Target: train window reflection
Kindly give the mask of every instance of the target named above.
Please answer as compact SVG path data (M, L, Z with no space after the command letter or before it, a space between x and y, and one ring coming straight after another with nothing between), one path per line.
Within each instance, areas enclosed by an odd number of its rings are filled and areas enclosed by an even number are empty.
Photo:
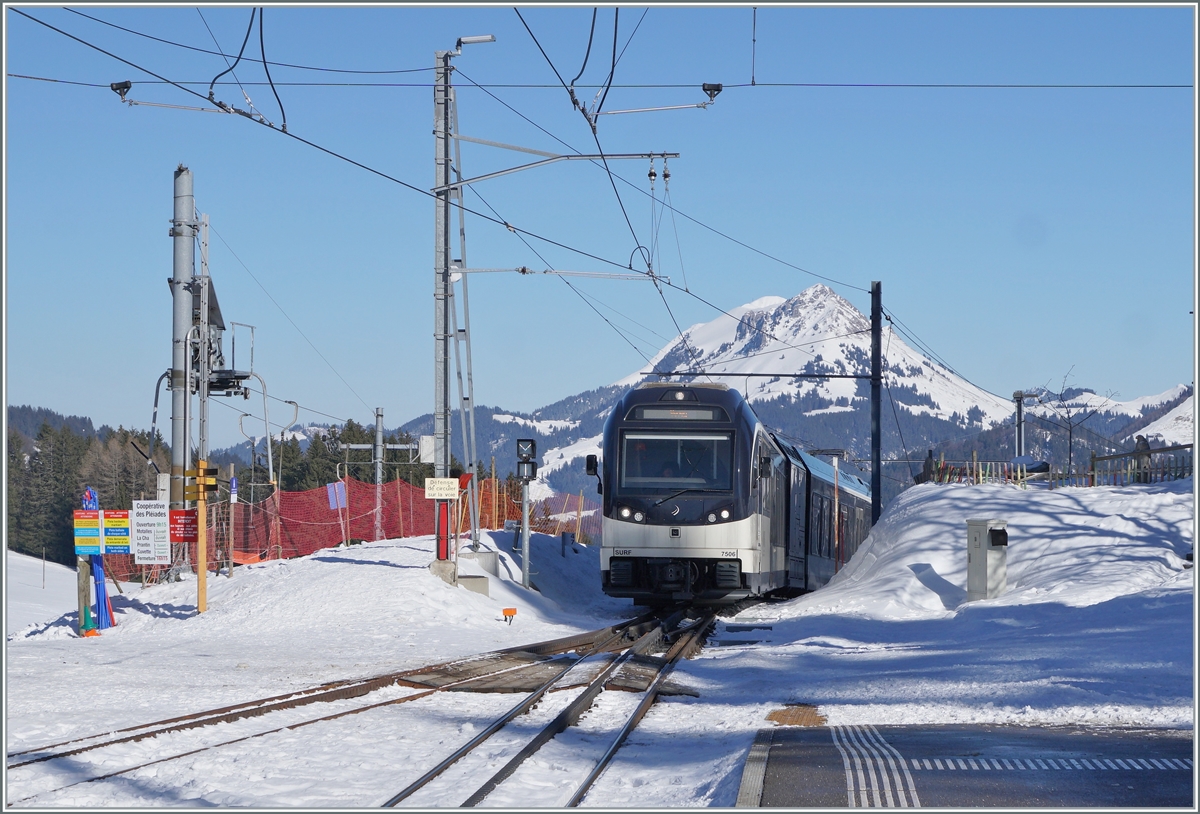
M619 486L622 490L654 492L685 489L726 490L731 488L732 435L728 433L665 433L637 432L623 435L619 468L620 478Z

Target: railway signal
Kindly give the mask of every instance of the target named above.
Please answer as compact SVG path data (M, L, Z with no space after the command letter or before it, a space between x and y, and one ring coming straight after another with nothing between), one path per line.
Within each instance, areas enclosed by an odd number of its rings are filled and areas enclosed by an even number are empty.
M517 476L522 482L522 516L521 539L522 565L522 584L527 590L530 586L530 538L529 519L530 515L529 492L529 483L536 478L537 469L536 454L537 445L535 439L517 439Z

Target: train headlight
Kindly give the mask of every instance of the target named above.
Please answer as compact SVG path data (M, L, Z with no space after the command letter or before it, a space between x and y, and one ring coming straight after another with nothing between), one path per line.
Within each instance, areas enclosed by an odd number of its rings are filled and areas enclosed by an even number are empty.
M711 511L707 516L707 521L710 523L715 523L717 520L717 514Z
M628 519L631 517L632 513L631 509L627 507L623 507L619 509L619 514L622 519Z
M633 515L633 519L637 522L643 522L645 518L644 513L640 511L636 511Z
M731 514L729 509L725 508L720 511L720 515L721 519L726 520L730 518Z

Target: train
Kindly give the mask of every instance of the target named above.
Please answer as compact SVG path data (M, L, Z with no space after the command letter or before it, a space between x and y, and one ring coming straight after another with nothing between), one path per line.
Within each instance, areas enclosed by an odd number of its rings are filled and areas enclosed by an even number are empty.
M633 387L616 404L604 425L601 456L586 456L586 472L597 477L602 506L601 580L604 593L652 607L679 603L722 605L761 595L797 595L825 585L865 539L871 527L871 488L863 479L801 449L764 425L740 392L722 384L652 382Z

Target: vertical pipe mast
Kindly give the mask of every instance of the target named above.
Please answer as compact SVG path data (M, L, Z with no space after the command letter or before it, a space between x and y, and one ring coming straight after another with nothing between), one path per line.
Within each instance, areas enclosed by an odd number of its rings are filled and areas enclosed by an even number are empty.
M472 363L468 289L468 274L461 274L463 320L463 330L461 335L465 348L466 376L467 381L465 395L462 389L462 375L460 366L459 376L460 416L463 420L464 445L467 469L471 475L468 485L468 499L471 521L472 549L479 550L480 508L479 503L481 494L479 483L480 474L477 470L477 459L474 408ZM462 206L463 202L462 187L458 186L453 190L459 207L458 211L460 258L463 269L468 267L465 234L465 212ZM459 133L458 111L456 91L451 87L449 99L451 106L450 122L455 136ZM462 166L459 140L455 137L453 141L454 157L453 169L458 181L462 180ZM455 334L459 336L456 319ZM456 362L458 361L456 341Z
M201 259L200 270L200 299L198 361L199 420L198 459L207 460L209 448L208 429L208 386L211 362L211 337L209 320L210 282L208 263L208 237L209 225L208 214L199 217Z
M881 471L881 395L882 367L881 363L882 329L881 282L872 280L871 287L871 441L872 471L871 477L872 525L878 522L881 512L881 488L882 484Z
M194 267L194 238L196 233L193 177L188 168L180 164L174 174L174 206L170 234L173 240L173 274L171 281L173 304L172 339L172 365L170 383L172 394L171 433L171 469L170 500L172 508L183 509L183 474L187 464L187 429L185 425L186 402L189 397L189 358L188 335L192 325L192 295L189 289Z
M451 68L450 61L454 51L437 51L435 55L435 97L434 101L435 167L436 204L435 221L435 288L434 331L435 347L434 470L434 477L449 478L450 442L449 388L450 294L450 230L451 166L449 128ZM448 508L445 501L435 501L435 511L437 560L450 560L448 541Z
M376 421L373 454L375 481L375 540L383 539L382 526L382 494L383 472L383 408L376 408L375 415Z

